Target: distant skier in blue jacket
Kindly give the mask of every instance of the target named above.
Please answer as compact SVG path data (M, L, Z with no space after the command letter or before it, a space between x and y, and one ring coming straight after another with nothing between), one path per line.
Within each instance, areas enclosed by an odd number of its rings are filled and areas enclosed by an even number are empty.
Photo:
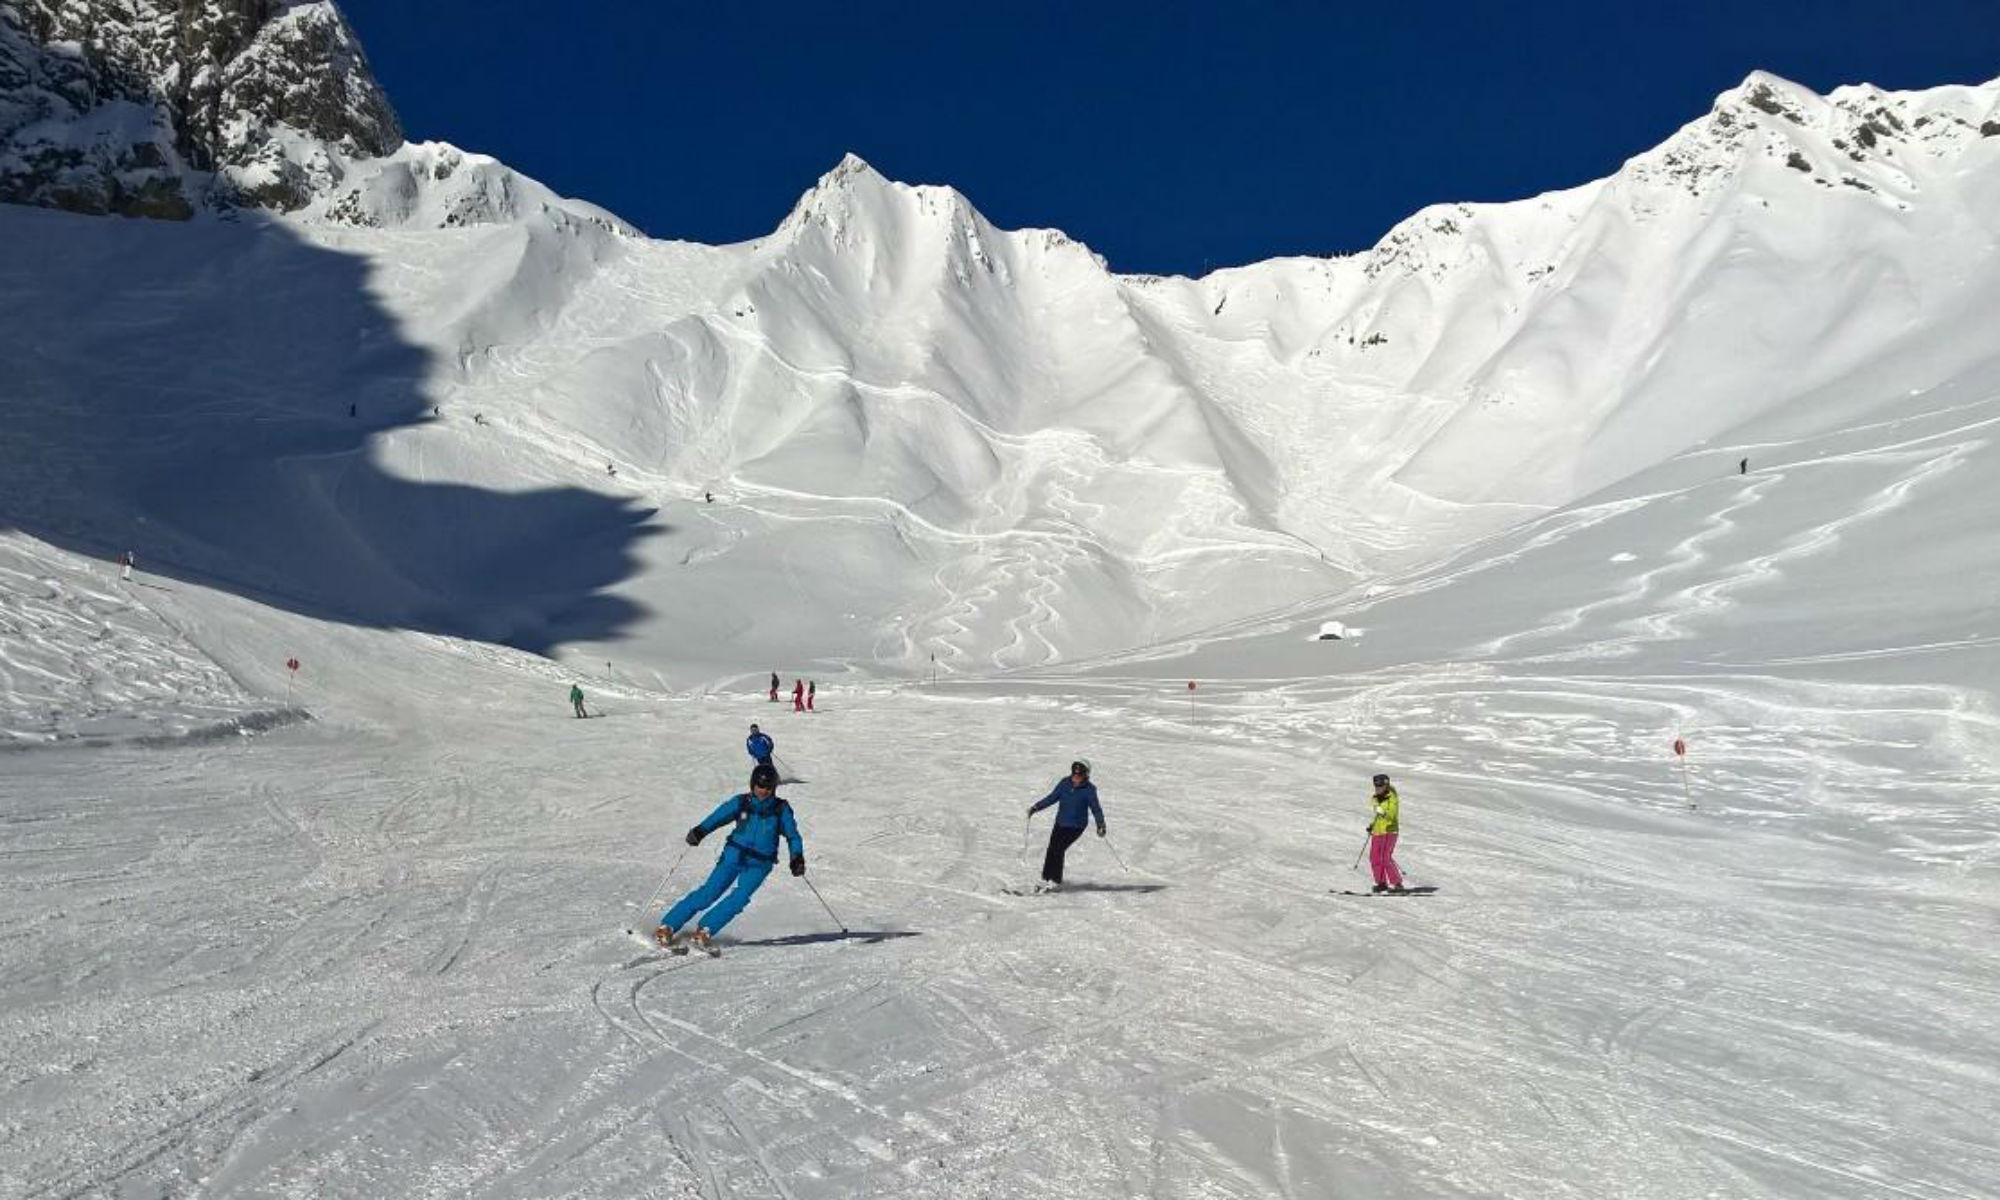
M761 732L757 724L752 722L746 744L746 749L748 753L758 765L773 766L774 740L767 734Z
M727 824L735 825L715 866L706 881L675 904L663 917L655 933L656 943L676 953L685 953L690 943L712 955L720 952L711 939L741 912L775 866L780 835L789 843L791 874L805 875L804 845L789 803L775 794L778 778L775 767L762 763L752 770L750 791L728 798L685 836L689 846L698 846L705 836ZM684 942L676 933L699 913L702 919Z
M1038 891L1058 891L1062 883L1065 856L1071 845L1081 836L1093 817L1098 837L1106 836L1106 825L1095 787L1089 780L1090 769L1086 761L1078 760L1072 763L1070 775L1059 781L1048 795L1028 809L1029 816L1051 805L1058 806L1046 854Z

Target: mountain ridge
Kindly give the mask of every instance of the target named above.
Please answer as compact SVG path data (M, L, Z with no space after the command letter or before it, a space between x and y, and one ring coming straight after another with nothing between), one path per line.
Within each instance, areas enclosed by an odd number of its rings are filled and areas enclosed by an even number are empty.
M1356 256L1277 259L1192 278L1118 275L1088 247L1053 229L999 230L954 188L893 183L850 153L809 188L769 235L727 247L646 239L601 209L556 197L498 162L439 143L402 143L375 159L324 158L339 174L269 226L356 265L422 368L388 376L329 351L328 395L416 390L403 406L435 421L373 434L369 451L389 476L488 488L551 480L664 509L715 493L736 507L678 522L614 589L639 610L672 593L718 607L681 620L718 646L745 636L736 585L780 573L828 533L881 578L838 590L855 627L829 633L778 601L751 610L837 657L902 663L931 650L1003 667L1117 649L1185 626L1190 608L1269 609L1423 563L1686 454L1716 453L1754 427L1812 430L1905 405L1928 390L1979 377L1997 350L1976 317L2000 296L1994 197L2000 194L2000 139L1983 131L2000 83L1906 94L1858 86L1827 97L1757 72L1667 139L1605 179L1508 203L1435 205L1414 213ZM251 358L237 387L293 377L284 364ZM58 260L46 286L84 298L97 281L66 277ZM323 538L362 546L381 532L348 524ZM167 361L160 374L210 375L213 365ZM88 372L48 384L90 394ZM302 316L292 339L325 337ZM361 521L316 509L299 520Z

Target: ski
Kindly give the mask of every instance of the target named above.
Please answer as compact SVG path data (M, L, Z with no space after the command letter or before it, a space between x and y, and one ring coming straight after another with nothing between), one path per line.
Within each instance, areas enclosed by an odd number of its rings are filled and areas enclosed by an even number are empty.
M1423 886L1381 893L1340 889L1330 889L1331 894L1367 898L1391 898L1405 896L1426 896L1436 894L1440 889L1436 886Z

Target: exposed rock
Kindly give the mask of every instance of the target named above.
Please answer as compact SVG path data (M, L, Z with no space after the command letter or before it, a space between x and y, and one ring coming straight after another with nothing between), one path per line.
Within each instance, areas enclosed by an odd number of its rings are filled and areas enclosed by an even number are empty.
M296 210L340 181L344 159L386 156L403 144L402 131L351 30L331 0L0 0L0 200L99 213L186 218L201 204Z

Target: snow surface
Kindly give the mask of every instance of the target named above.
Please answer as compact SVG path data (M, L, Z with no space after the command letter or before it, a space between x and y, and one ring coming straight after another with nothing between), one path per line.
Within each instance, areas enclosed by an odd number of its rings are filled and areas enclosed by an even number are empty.
M250 219L169 225L0 209L0 406L0 1196L1993 1196L2000 1069L2000 631L1996 139L1977 131L2000 86L1821 98L1761 75L1612 181L1527 202L1420 213L1362 260L1266 263L1193 281L1120 278L1060 233L994 230L955 192L887 183L856 159L835 168L769 239L726 248L641 240L563 210L523 209L509 223L426 233ZM779 872L708 961L659 957L627 938L713 861L679 833L743 783L748 722L773 732L819 894ZM1112 833L1077 845L1065 893L1023 897L1049 818L1022 815L1077 755L1092 761ZM1352 898L1370 773L1390 771L1404 796L1403 866L1428 898ZM769 670L820 684L810 717L762 699ZM1843 163L1871 192L1786 166L1789 145ZM1864 120L1884 127L1867 163L1834 152ZM599 719L566 715L574 681Z

